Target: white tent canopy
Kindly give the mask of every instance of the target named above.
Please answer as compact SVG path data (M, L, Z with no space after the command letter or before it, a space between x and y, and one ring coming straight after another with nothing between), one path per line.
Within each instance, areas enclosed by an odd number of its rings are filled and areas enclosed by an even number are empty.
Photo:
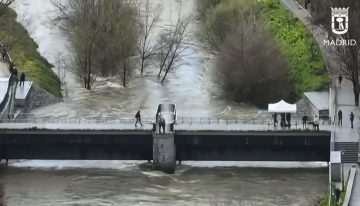
M277 103L271 104L268 105L268 113L296 113L297 109L296 104L290 104L282 100L281 101Z

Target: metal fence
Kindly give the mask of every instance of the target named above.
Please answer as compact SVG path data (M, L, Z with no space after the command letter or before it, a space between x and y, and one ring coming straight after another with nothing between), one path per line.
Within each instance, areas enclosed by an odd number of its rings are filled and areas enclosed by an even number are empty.
M35 117L34 115L26 114L21 114L18 118L11 120L2 120L2 123L21 123L44 124L135 124L137 118L127 117ZM207 117L178 117L175 124L182 125L265 125L272 126L273 122L272 118L234 119L227 118ZM143 124L155 124L155 118L147 117L142 117L141 119ZM302 121L297 118L292 118L291 126L302 126ZM328 125L331 123L328 121L321 121L321 125Z

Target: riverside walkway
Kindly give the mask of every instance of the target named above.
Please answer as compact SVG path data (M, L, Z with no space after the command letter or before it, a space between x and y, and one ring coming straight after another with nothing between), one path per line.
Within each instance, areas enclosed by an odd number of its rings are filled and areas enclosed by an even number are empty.
M319 26L311 24L311 15L303 7L293 0L281 0L282 3L297 17L305 24L317 41L324 56L328 70L334 84L332 89L336 92L334 102L330 102L335 105L335 110L332 116L335 116L339 110L342 110L343 116L343 122L342 126L338 125L338 119L335 117L336 123L334 129L334 139L332 140L334 144L350 142L359 144L360 140L360 108L354 105L354 97L352 84L349 80L343 79L341 87L337 81L337 73L339 65L337 63L334 55L335 47L333 46L325 46L323 42L327 37L327 33ZM360 174L358 168L355 179L350 201L348 205L353 206L360 206ZM350 112L353 112L355 116L354 121L354 128L350 129ZM350 167L349 165L345 165L345 167Z
M360 169L358 168L356 173L353 189L352 195L350 199L349 206L356 206L360 205L360 197L359 193L360 189Z

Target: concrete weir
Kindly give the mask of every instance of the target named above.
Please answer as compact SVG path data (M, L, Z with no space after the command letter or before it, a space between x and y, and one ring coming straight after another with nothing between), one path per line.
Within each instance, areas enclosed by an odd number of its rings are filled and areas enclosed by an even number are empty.
M173 134L155 134L154 132L153 137L153 163L154 169L162 171L167 173L171 173L171 174L175 172L176 160L176 152L175 139Z
M0 159L6 160L27 159L54 160L153 160L154 169L169 173L174 173L176 160L183 161L305 161L317 161L330 162L330 132L324 131L218 131L179 130L172 133L160 134L150 130L58 130L24 129L0 130Z

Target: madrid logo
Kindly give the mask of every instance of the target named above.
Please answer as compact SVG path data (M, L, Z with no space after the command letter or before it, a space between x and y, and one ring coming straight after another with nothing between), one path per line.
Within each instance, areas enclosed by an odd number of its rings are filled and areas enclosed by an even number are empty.
M347 33L349 29L349 7L347 8L331 8L331 24L332 32L337 35L342 35ZM335 39L330 39L328 38L324 39L324 45L331 46L355 46L357 43L355 39L346 39L345 40L343 36L339 36Z
M336 34L340 35L344 34L348 32L349 24L348 26L349 12L349 8L331 8L332 12L332 32Z

